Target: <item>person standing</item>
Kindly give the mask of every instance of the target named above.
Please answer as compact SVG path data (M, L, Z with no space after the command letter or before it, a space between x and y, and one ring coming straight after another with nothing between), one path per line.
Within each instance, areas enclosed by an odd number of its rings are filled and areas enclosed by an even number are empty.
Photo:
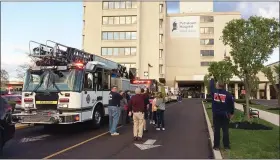
M156 98L157 116L157 126L156 130L165 130L164 116L165 108L165 100L162 93L159 93L159 95L157 99Z
M144 114L144 127L143 125L144 132L147 132L148 131L147 128L148 112L149 108L148 109L149 105L149 91L148 89L144 90L142 87L141 92L142 96L143 95L145 107Z
M123 97L120 102L120 108L121 112L120 115L121 115L120 117L119 124L124 125L126 124L126 120L128 115L127 113L128 109L128 103L126 97L126 93L122 91L120 91L120 95Z
M133 129L134 140L142 140L143 133L144 121L144 115L145 107L144 98L142 94L141 93L141 89L136 87L135 92L136 95L132 96L130 100L128 105L129 109L129 116L131 116L133 111L133 120L134 124Z
M157 125L157 113L156 115L157 111L156 102L158 96L156 95L154 95L154 98L152 102L152 120L153 118L152 124Z
M213 149L218 150L220 147L220 130L222 127L223 135L223 141L224 149L230 149L229 134L229 122L232 117L233 117L234 111L234 101L233 97L229 92L225 90L225 84L219 81L216 84L216 89L215 87L214 80L215 79L211 78L210 83L210 91L212 98L212 109L213 115L214 135L214 144Z
M129 124L131 121L131 117L127 114L129 114L129 110L127 108L126 113L126 124ZM130 101L130 92L128 90L125 92L127 103Z
M114 136L120 135L119 134L117 131L117 126L119 121L120 113L120 102L123 98L117 91L117 86L113 86L111 89L111 92L109 94L109 102L108 106L109 120L109 131L113 137Z

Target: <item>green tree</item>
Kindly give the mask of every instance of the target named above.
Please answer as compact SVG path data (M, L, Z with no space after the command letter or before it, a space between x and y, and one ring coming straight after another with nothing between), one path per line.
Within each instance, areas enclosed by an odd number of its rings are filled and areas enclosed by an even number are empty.
M232 63L231 64L230 60L221 60L223 61L216 62L212 62L209 67L208 70L209 76L213 76L216 81L220 81L226 84L228 84L230 80L233 76L233 73L234 69Z
M280 91L279 86L278 88L276 84L279 83L279 79L280 73L279 75L280 69L279 65L277 65L272 68L270 67L264 67L262 70L262 71L265 75L274 88L276 92L278 99L278 104L280 108ZM273 74L273 70L274 72L276 74Z
M249 120L249 100L251 92L253 85L252 83L257 73L263 68L263 64L269 57L273 53L273 49L279 47L279 22L274 18L266 18L255 16L251 16L248 20L242 19L236 19L229 21L223 30L221 38L224 44L231 47L230 55L232 56L235 68L234 73L243 81L246 92L245 99L246 97L246 111L247 117Z

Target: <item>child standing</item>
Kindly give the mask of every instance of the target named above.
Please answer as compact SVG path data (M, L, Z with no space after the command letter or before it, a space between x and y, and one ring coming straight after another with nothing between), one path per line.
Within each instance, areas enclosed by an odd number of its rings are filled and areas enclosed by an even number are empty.
M156 98L156 102L157 112L156 110L157 118L157 126L156 130L165 130L164 117L165 105L165 101L164 97L162 93L159 93L159 95L157 99Z

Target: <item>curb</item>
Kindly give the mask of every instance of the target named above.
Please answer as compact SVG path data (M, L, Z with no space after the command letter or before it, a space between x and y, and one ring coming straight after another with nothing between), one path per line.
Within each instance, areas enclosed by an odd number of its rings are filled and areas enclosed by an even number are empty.
M15 126L16 130L21 129L32 127L35 125L32 124L20 124Z
M207 125L208 130L211 141L211 145L213 145L211 146L212 150L214 157L214 159L223 159L220 151L214 150L212 147L214 145L214 135L213 131L212 126L207 113L203 102L202 101L203 111L204 109L204 114L206 119Z

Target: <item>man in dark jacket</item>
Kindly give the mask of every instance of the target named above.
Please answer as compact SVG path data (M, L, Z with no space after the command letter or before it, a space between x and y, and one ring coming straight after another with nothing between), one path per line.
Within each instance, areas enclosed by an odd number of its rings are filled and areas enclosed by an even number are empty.
M210 90L212 98L212 109L213 115L214 135L214 144L213 149L218 150L220 147L220 130L222 127L223 135L223 140L224 148L226 149L230 149L229 134L229 122L232 117L234 113L234 101L233 97L229 92L224 89L225 87L223 83L218 81L215 88L214 80L213 77L210 81Z
M109 94L109 102L108 106L109 120L109 131L113 137L120 134L116 131L119 120L120 114L120 101L124 98L117 92L117 88L118 87L114 86L111 88L111 92Z

